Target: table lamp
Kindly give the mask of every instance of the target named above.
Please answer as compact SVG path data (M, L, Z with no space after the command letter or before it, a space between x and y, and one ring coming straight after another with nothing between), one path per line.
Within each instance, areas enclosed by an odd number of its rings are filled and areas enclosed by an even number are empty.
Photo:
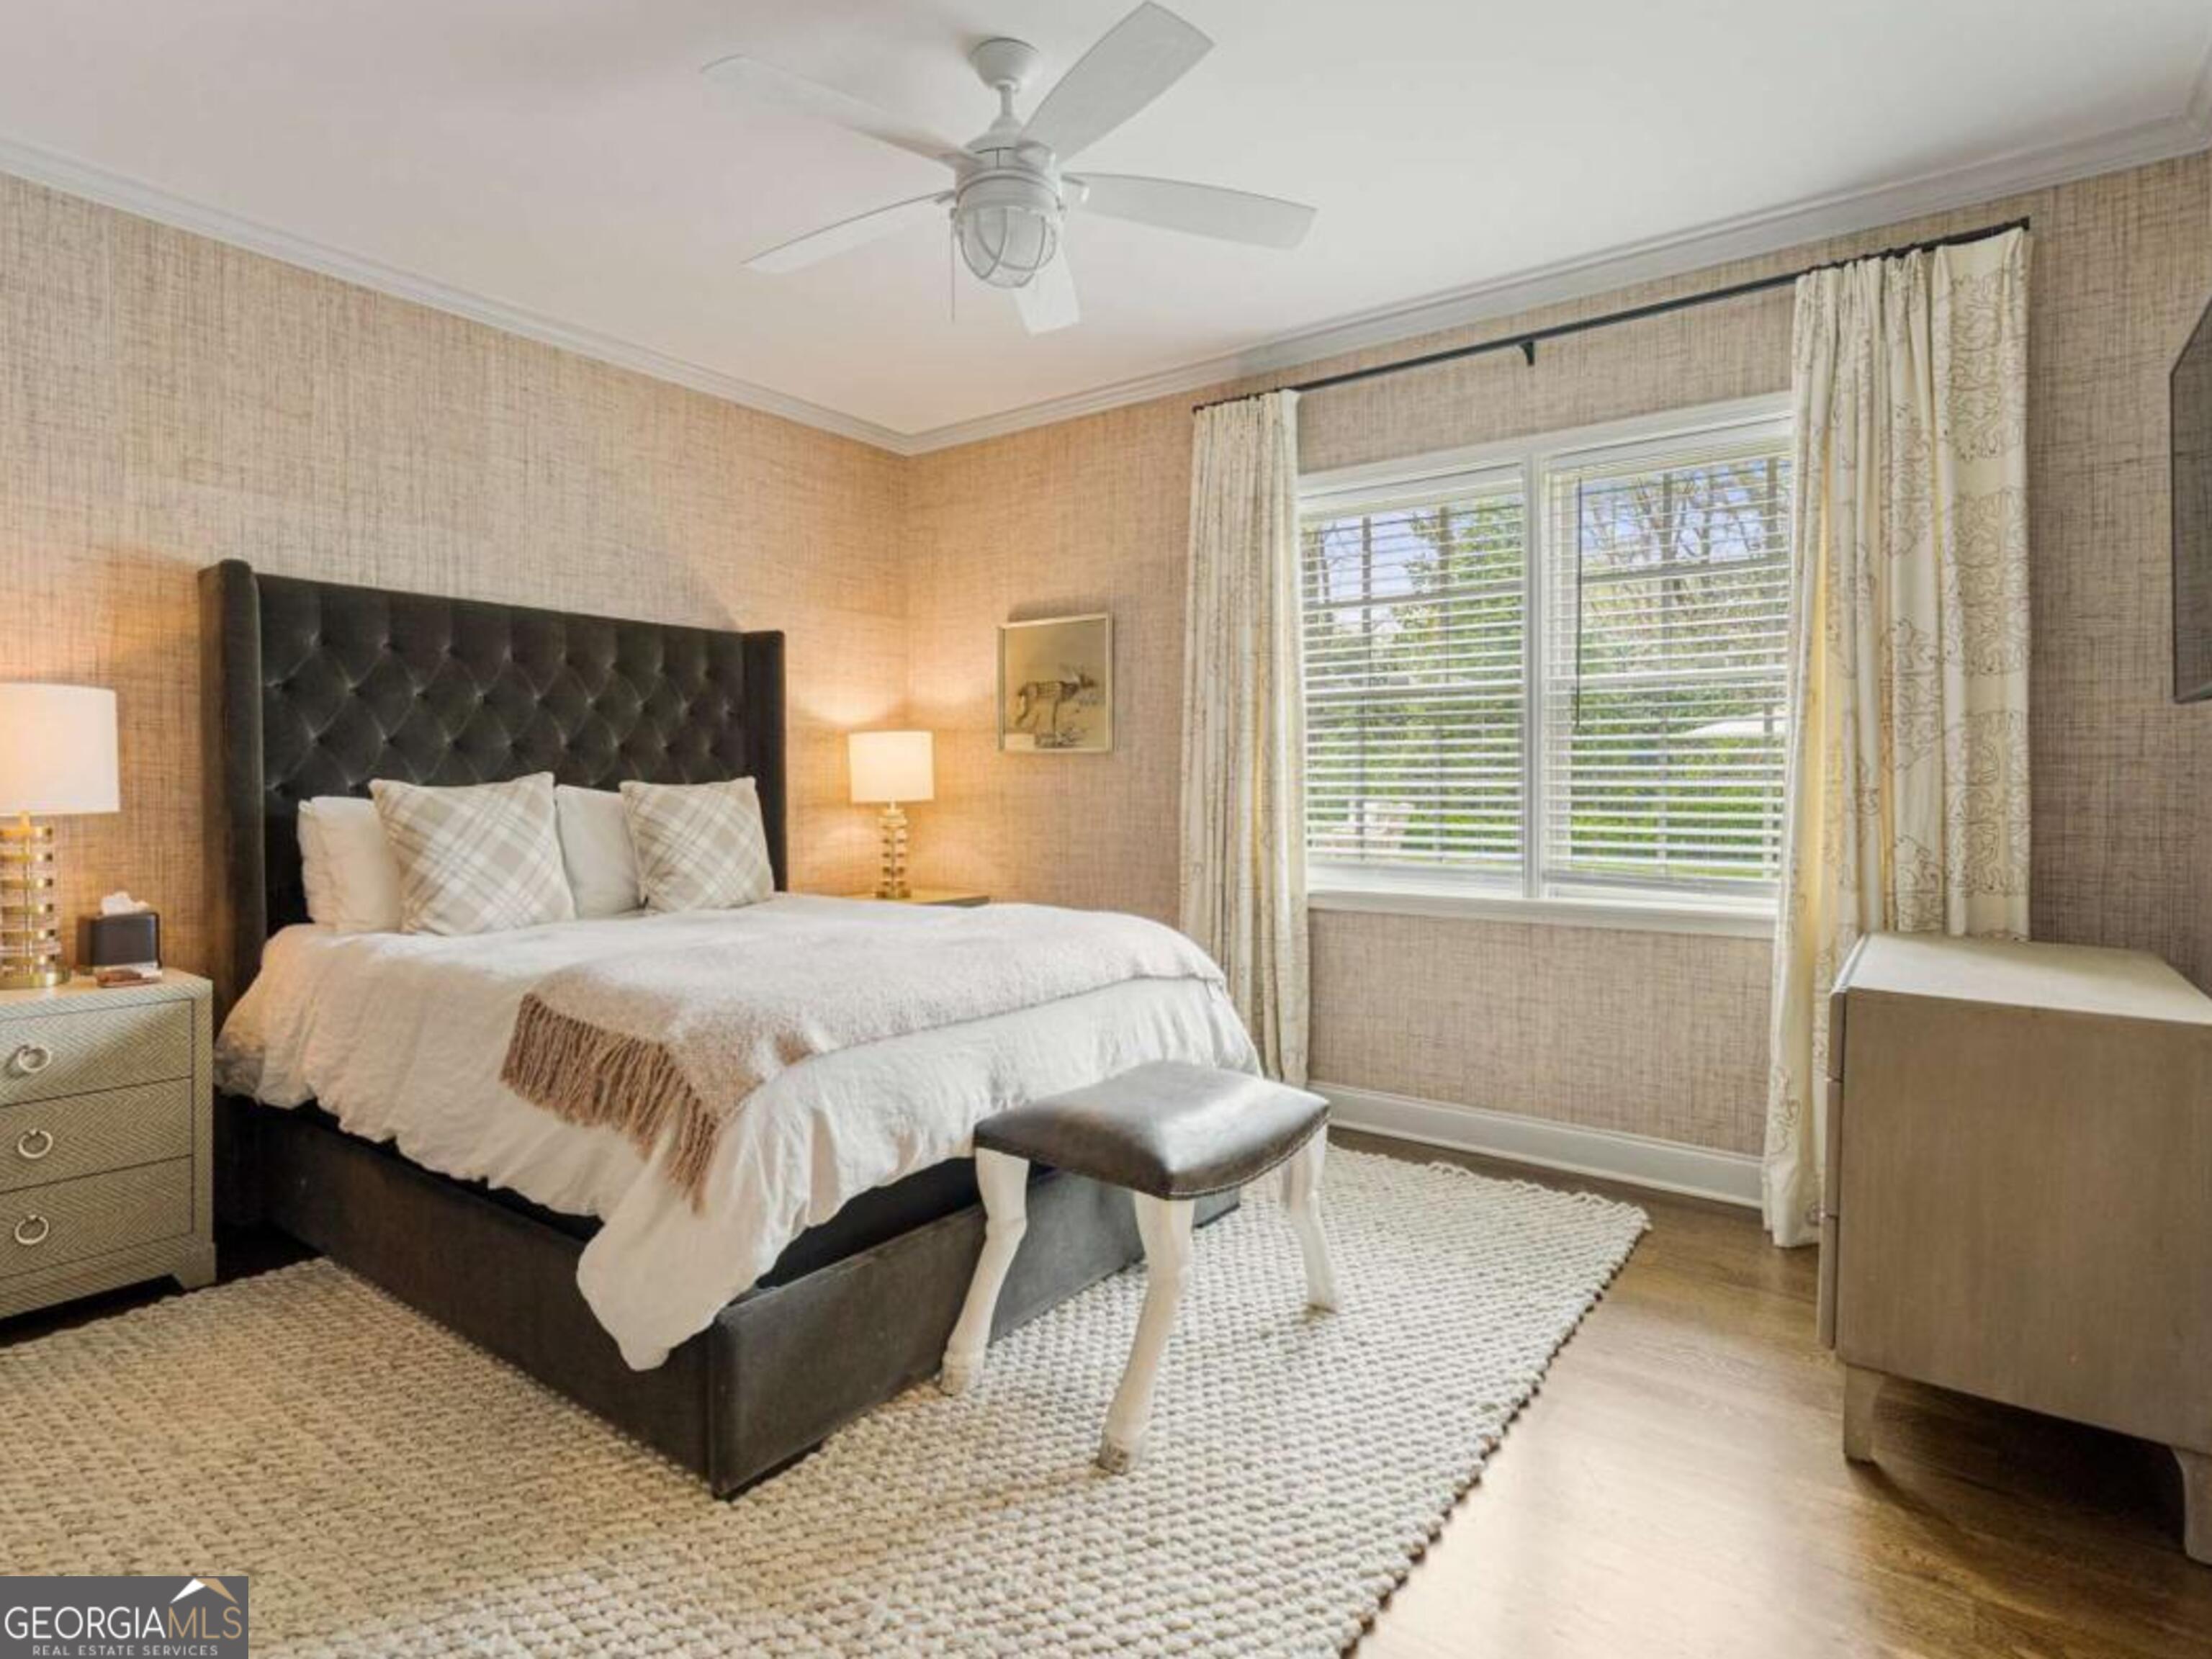
M113 812L119 811L116 704L112 690L70 685L0 683L0 813L15 821L0 824L0 989L51 988L69 977L62 962L53 826L33 821L40 817Z
M852 800L856 804L883 804L880 822L883 846L877 898L902 900L912 896L907 878L908 820L900 805L933 799L933 738L927 731L886 731L850 733L848 738Z

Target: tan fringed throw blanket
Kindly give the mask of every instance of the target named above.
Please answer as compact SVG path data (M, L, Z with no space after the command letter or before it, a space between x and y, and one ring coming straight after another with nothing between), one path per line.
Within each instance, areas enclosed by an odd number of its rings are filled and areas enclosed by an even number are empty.
M572 1122L617 1128L648 1157L672 1128L664 1176L698 1206L721 1130L754 1091L784 1069L813 1055L1018 1011L1135 979L1194 979L1221 983L1220 969L1181 933L1135 916L1010 905L884 916L878 926L842 920L798 934L635 954L562 969L541 980L523 1000L502 1069L503 1082L522 1097Z

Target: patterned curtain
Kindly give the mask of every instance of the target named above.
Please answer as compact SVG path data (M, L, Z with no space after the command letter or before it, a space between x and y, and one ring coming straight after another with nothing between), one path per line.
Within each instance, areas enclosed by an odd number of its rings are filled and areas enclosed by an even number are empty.
M1798 282L1795 321L1795 592L1788 815L1775 961L1764 1182L1765 1221L1778 1244L1815 1242L1822 1208L1830 988L1846 954L1862 933L1880 930L2025 938L2028 926L2029 781L2027 718L2029 623L2026 436L2029 239L2018 230L1979 241L1813 272Z
M1186 638L1182 797L1181 927L1223 966L1231 998L1272 1076L1301 1085L1307 1079L1309 981L1304 847L1303 662L1299 592L1295 393L1281 392L1205 408L1195 416Z

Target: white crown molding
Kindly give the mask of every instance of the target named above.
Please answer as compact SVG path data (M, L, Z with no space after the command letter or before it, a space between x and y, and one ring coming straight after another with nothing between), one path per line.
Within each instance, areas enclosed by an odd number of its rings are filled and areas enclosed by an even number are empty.
M2212 145L2212 52L2208 52L2181 112L2134 127L2063 144L2023 149L1958 168L1734 218L1344 318L1146 375L933 428L904 433L648 347L568 323L238 216L21 141L0 137L0 172L356 284L902 455L917 455L1521 313L1530 310L2193 153Z
M193 234L740 405L881 448L903 453L908 437L890 428L663 352L475 293L167 192L103 168L0 136L0 172Z
M1331 1102L1331 1127L1478 1154L1565 1173L1611 1180L1656 1190L1753 1208L1760 1205L1760 1160L1750 1156L1501 1111L1447 1103L1317 1080L1309 1086Z
M2212 145L2212 57L2209 57L2187 110L2181 114L2086 140L2019 151L1955 169L1727 220L1358 314L1158 373L911 434L902 447L908 454L926 453L1279 371L1659 280L2195 153Z
M2204 143L2212 145L2212 46L2209 46L2199 66L2184 118L2194 127Z

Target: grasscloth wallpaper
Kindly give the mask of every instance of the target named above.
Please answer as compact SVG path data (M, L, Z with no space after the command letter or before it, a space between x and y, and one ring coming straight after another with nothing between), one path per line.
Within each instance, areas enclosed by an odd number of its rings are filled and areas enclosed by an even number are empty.
M714 626L781 627L790 634L794 876L799 885L854 887L873 876L867 815L845 803L842 730L896 718L906 688L906 563L898 532L902 462L878 451L0 176L0 676L112 685L120 699L123 813L61 823L69 915L122 884L160 906L173 960L198 963L204 921L195 570L228 556L281 573Z
M1604 311L2021 216L2034 218L2032 321L2033 928L2040 937L2148 948L2212 984L2212 708L2169 702L2165 374L2212 284L2212 161L2200 155L1589 300L1206 393L1250 389ZM1188 475L1188 398L1179 398L915 459L910 484L911 702L915 718L941 730L940 805L918 822L928 878L1060 902L1121 903L1167 917L1175 904L1174 772ZM1765 1085L1767 947L1762 941L1323 912L1315 916L1314 1074L1330 1080L1744 1152L1758 1149ZM1510 352L1306 398L1300 410L1303 465L1316 470L1784 389L1792 296L1785 290L1547 344L1532 370ZM1109 757L1000 757L991 747L990 627L1003 616L1111 606L1120 648L1121 752Z
M905 460L0 176L0 675L112 684L124 709L124 814L64 825L72 909L125 883L162 906L175 960L197 962L203 921L193 571L226 556L280 571L689 623L784 628L791 634L796 885L865 885L873 854L868 812L846 805L842 731L906 719L939 732L939 800L915 809L917 880L1039 900L1173 915L1190 401L1182 396ZM2035 223L2031 351L2034 927L2039 936L2149 948L2212 985L2212 706L2169 702L2165 374L2212 284L2212 161L2199 155L1389 348L1380 361L2030 213ZM1762 941L1326 912L1315 917L1315 1073L1326 1079L1746 1152L1757 1148L1765 1077L1766 948ZM1790 296L1786 291L1551 343L1531 370L1510 353L1308 398L1300 413L1304 465L1314 470L1782 389L1788 378ZM1000 756L994 744L995 624L1100 608L1116 616L1119 747L1109 756ZM1218 391L1246 390L1368 360L1351 357Z

